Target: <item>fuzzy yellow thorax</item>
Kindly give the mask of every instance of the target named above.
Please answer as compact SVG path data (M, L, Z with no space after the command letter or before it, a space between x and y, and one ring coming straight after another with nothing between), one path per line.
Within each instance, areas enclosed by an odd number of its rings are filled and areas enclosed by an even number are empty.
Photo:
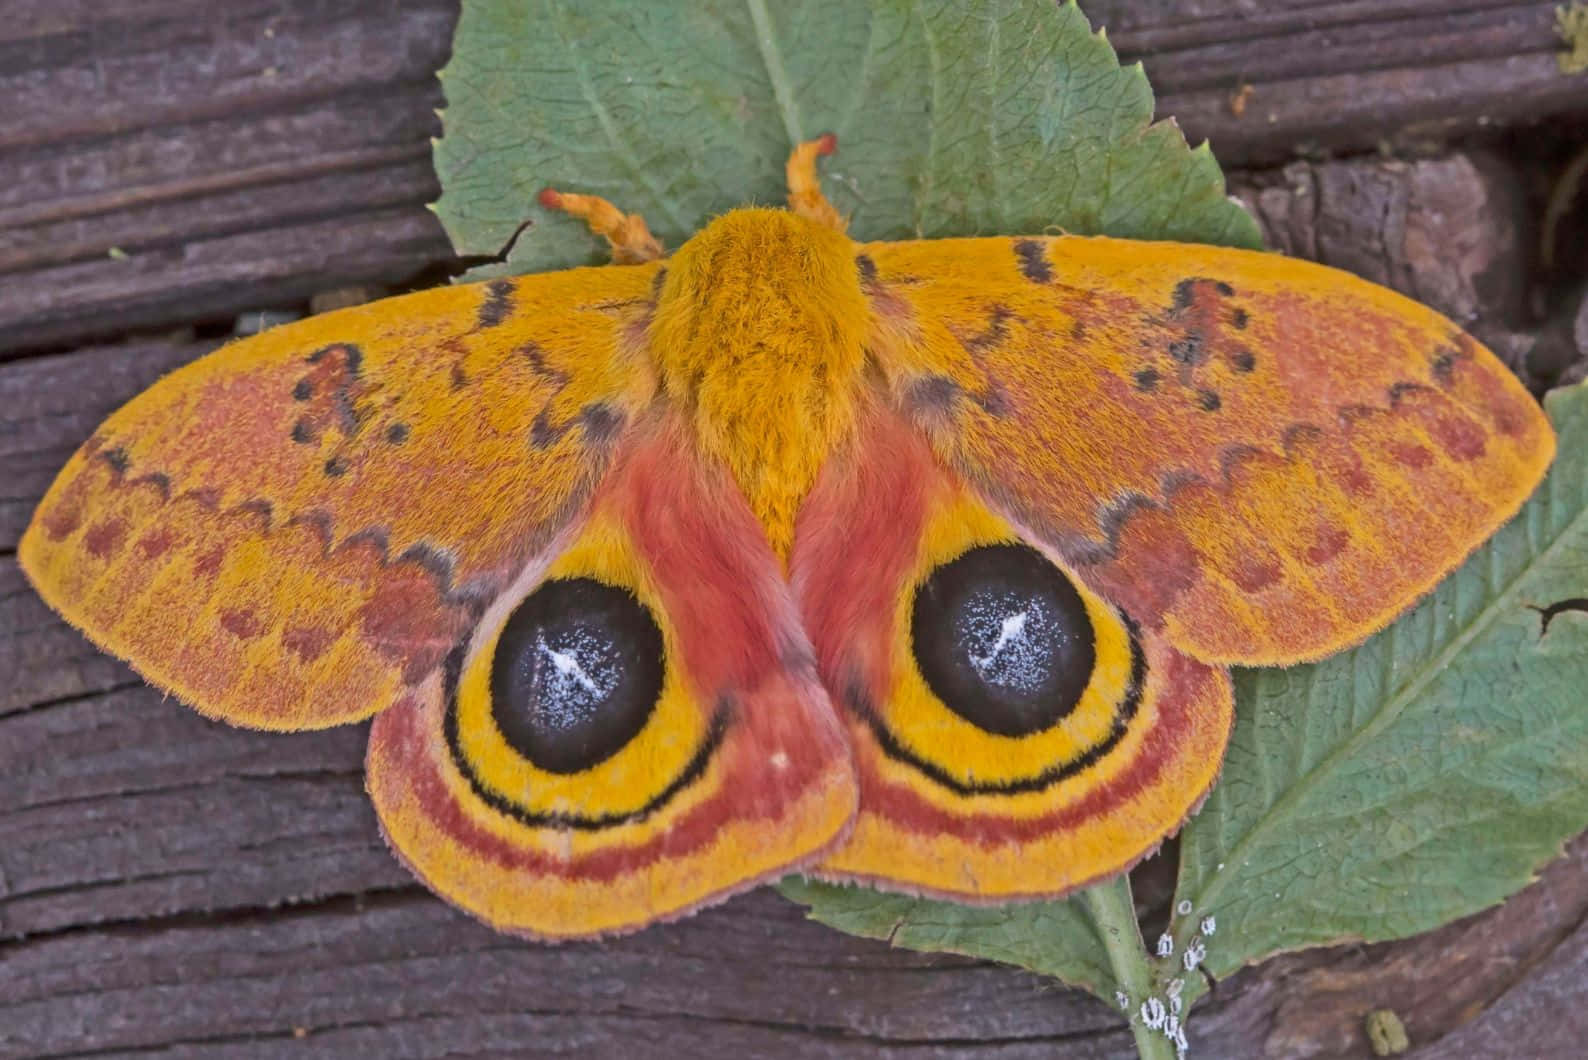
M870 310L856 271L854 244L841 232L780 209L742 209L723 215L683 245L670 260L649 337L662 385L685 409L702 450L728 467L765 529L775 552L786 560L791 544L795 514L827 457L853 427Z

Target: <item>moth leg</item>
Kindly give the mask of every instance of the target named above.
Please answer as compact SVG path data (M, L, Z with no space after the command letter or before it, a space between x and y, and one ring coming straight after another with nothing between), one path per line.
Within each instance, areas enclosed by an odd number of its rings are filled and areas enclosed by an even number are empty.
M833 154L838 146L835 134L829 133L815 139L806 141L796 146L789 158L786 167L786 177L789 190L788 201L791 210L797 214L842 232L846 230L846 221L823 195L816 170L816 158Z
M658 260L664 256L662 245L650 232L642 217L637 214L626 214L604 199L594 196L561 193L547 187L540 193L539 201L545 208L560 210L585 221L592 232L605 238L611 246L614 264L638 264Z

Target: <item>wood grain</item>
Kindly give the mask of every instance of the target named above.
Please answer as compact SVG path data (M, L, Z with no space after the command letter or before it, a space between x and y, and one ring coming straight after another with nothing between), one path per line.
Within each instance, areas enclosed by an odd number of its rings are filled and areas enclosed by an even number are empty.
M0 355L172 323L225 318L239 310L300 302L314 291L364 282L398 284L450 256L446 239L424 205L439 193L427 159L442 95L433 75L446 58L458 0L259 0L220 4L186 0L150 0L104 5L91 0L9 0L0 45ZM1273 162L1307 149L1365 150L1389 138L1458 132L1537 119L1583 103L1588 77L1565 77L1555 63L1554 0L1289 0L1185 0L1154 4L1095 0L1087 7L1129 62L1141 58L1159 93L1159 116L1175 116L1193 141L1209 138L1226 166ZM1252 90L1240 115L1231 102L1243 84Z
M103 416L165 372L209 350L214 342L83 342L89 338L213 320L357 282L398 283L449 254L425 202L437 194L427 155L456 0L10 0L0 23L0 355L29 354L0 365L0 1058L133 1055L257 1057L611 1055L659 1056L1125 1058L1135 1054L1116 1014L1094 1000L1014 970L952 956L922 956L827 931L766 890L676 924L607 944L539 947L494 935L420 890L386 853L362 788L363 727L284 737L245 732L210 723L150 689L59 621L32 593L13 558L17 537L54 472ZM1381 137L1455 133L1587 106L1588 80L1561 78L1553 63L1552 2L1413 0L1178 0L1158 5L1092 0L1126 58L1142 57L1168 112L1230 162L1267 163L1310 145L1371 149ZM1275 960L1222 982L1191 1023L1195 1055L1226 1057L1369 1057L1360 1021L1372 1008L1393 1007L1409 1027L1417 1059L1574 1056L1588 1030L1588 841L1580 840L1530 888L1500 908L1404 943L1325 949ZM1526 267L1500 231L1473 236L1469 214L1500 215L1492 169L1455 160L1432 170L1297 169L1247 186L1277 238L1420 292L1479 324L1500 310L1486 277ZM1397 261L1376 226L1353 226L1367 185L1423 243L1422 258ZM1254 88L1242 116L1229 103L1242 82Z
M1094 0L1084 8L1106 26L1123 60L1141 59L1158 96L1160 117L1175 116L1192 140L1208 139L1225 165L1270 164L1303 150L1368 151L1393 138L1443 136L1538 119L1583 105L1588 78L1563 76L1555 59L1563 47L1555 31L1555 3L1524 0L1185 0L1169 4L1142 4L1127 0ZM1233 104L1241 86L1251 86L1243 108Z
M286 0L215 4L183 0L141 0L128 4L12 0L0 58L0 218L0 348L35 347L138 327L225 317L240 310L299 302L318 290L360 282L397 283L450 253L439 225L423 206L439 193L427 156L443 97L433 75L447 56L457 3L407 0Z

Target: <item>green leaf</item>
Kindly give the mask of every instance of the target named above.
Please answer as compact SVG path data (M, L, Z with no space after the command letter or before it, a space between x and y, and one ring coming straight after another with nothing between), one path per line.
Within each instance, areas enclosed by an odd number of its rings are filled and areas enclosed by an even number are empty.
M668 246L676 246L715 214L749 202L778 203L785 194L783 165L792 143L829 131L838 133L841 151L823 164L824 186L860 240L1055 231L1258 246L1261 238L1249 215L1225 195L1222 175L1205 145L1191 151L1173 123L1152 124L1152 96L1139 66L1126 69L1073 3L825 0L661 5L474 0L466 3L444 79L449 104L435 156L444 191L436 209L460 254L494 254L527 216L536 222L497 271L518 272L606 261L608 252L577 223L530 204L543 186L600 195L644 217ZM840 929L926 951L950 950L1021 965L1111 998L1121 986L1136 1004L1146 995L1146 964L1124 879L1064 901L980 908L798 881L785 882L784 893L810 906L813 916Z
M1214 914L1216 933L1205 939L1207 967L1217 976L1279 951L1349 939L1382 940L1415 934L1492 905L1524 886L1588 821L1588 462L1588 390L1581 386L1551 394L1545 404L1559 434L1559 456L1543 486L1518 515L1412 612L1356 649L1308 667L1237 672L1237 723L1221 778L1201 811L1182 834L1178 900L1192 909L1173 926L1180 953L1205 915ZM1193 976L1186 997L1202 983Z
M741 204L783 202L783 166L791 144L829 131L839 134L840 153L823 164L825 187L859 239L1055 231L1258 246L1259 234L1249 215L1225 196L1222 176L1206 145L1190 151L1173 123L1151 124L1151 93L1139 66L1124 70L1075 5L1035 0L801 0L635 4L619 0L467 0L457 31L452 60L442 73L448 104L434 158L444 191L435 208L460 254L495 254L526 218L535 221L497 271L520 272L605 262L608 252L577 223L533 204L542 187L600 195L644 217L668 247L675 247L714 215Z
M1032 904L974 907L880 892L863 887L827 884L792 876L778 886L783 896L810 907L811 918L849 934L884 940L899 947L928 952L953 952L1015 965L1055 977L1107 999L1117 987L1099 929L1081 898Z
M1150 1028L1134 1014L1153 992L1152 973L1134 911L1128 877L1121 876L1059 901L987 907L974 907L876 892L862 887L830 885L790 876L779 885L783 895L810 907L812 918L851 934L880 939L897 946L931 952L954 952L1021 966L1083 988L1105 1000L1122 1006L1142 1060L1167 1060L1176 1055L1170 1033Z

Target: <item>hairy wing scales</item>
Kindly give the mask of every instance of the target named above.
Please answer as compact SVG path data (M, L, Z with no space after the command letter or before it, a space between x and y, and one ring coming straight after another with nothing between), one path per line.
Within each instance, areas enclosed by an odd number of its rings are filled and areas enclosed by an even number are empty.
M659 622L666 647L663 687L643 727L611 756L570 774L550 775L510 747L487 717L482 687L467 678L494 664L489 633L506 619L506 607L483 622L480 635L459 662L463 681L431 681L373 724L368 759L369 787L393 848L434 890L500 929L553 939L618 933L677 916L806 864L841 836L854 816L854 767L766 535L725 470L701 458L686 430L676 423L639 426L596 494L590 519L546 574L552 578L590 577L632 592Z
M1367 636L1423 593L1517 509L1541 476L1554 447L1548 424L1527 394L1486 349L1429 309L1336 270L1256 252L1075 237L1022 240L976 239L866 245L878 354L900 404L929 437L941 458L964 473L991 502L1061 554L1094 587L1204 661L1273 664L1319 657Z
M52 485L21 545L21 559L43 596L99 643L204 712L243 724L285 729L340 723L373 713L434 669L491 597L580 509L622 424L647 400L653 384L635 344L648 309L653 267L576 270L493 285L442 289L330 314L237 342L172 374L108 419ZM555 438L537 436L537 425L552 425Z
M954 473L940 466L916 431L890 410L871 409L855 446L831 460L801 515L790 568L822 676L847 722L860 782L860 806L852 835L816 867L819 875L971 901L1054 896L1128 868L1178 826L1214 781L1229 732L1233 703L1228 675L1179 653L1159 634L1142 630L1095 597L1089 603L1096 658L1085 690L1068 715L1048 728L1015 737L988 732L950 710L924 680L911 629L913 598L936 567L979 545L1018 542L1023 535L985 507Z

